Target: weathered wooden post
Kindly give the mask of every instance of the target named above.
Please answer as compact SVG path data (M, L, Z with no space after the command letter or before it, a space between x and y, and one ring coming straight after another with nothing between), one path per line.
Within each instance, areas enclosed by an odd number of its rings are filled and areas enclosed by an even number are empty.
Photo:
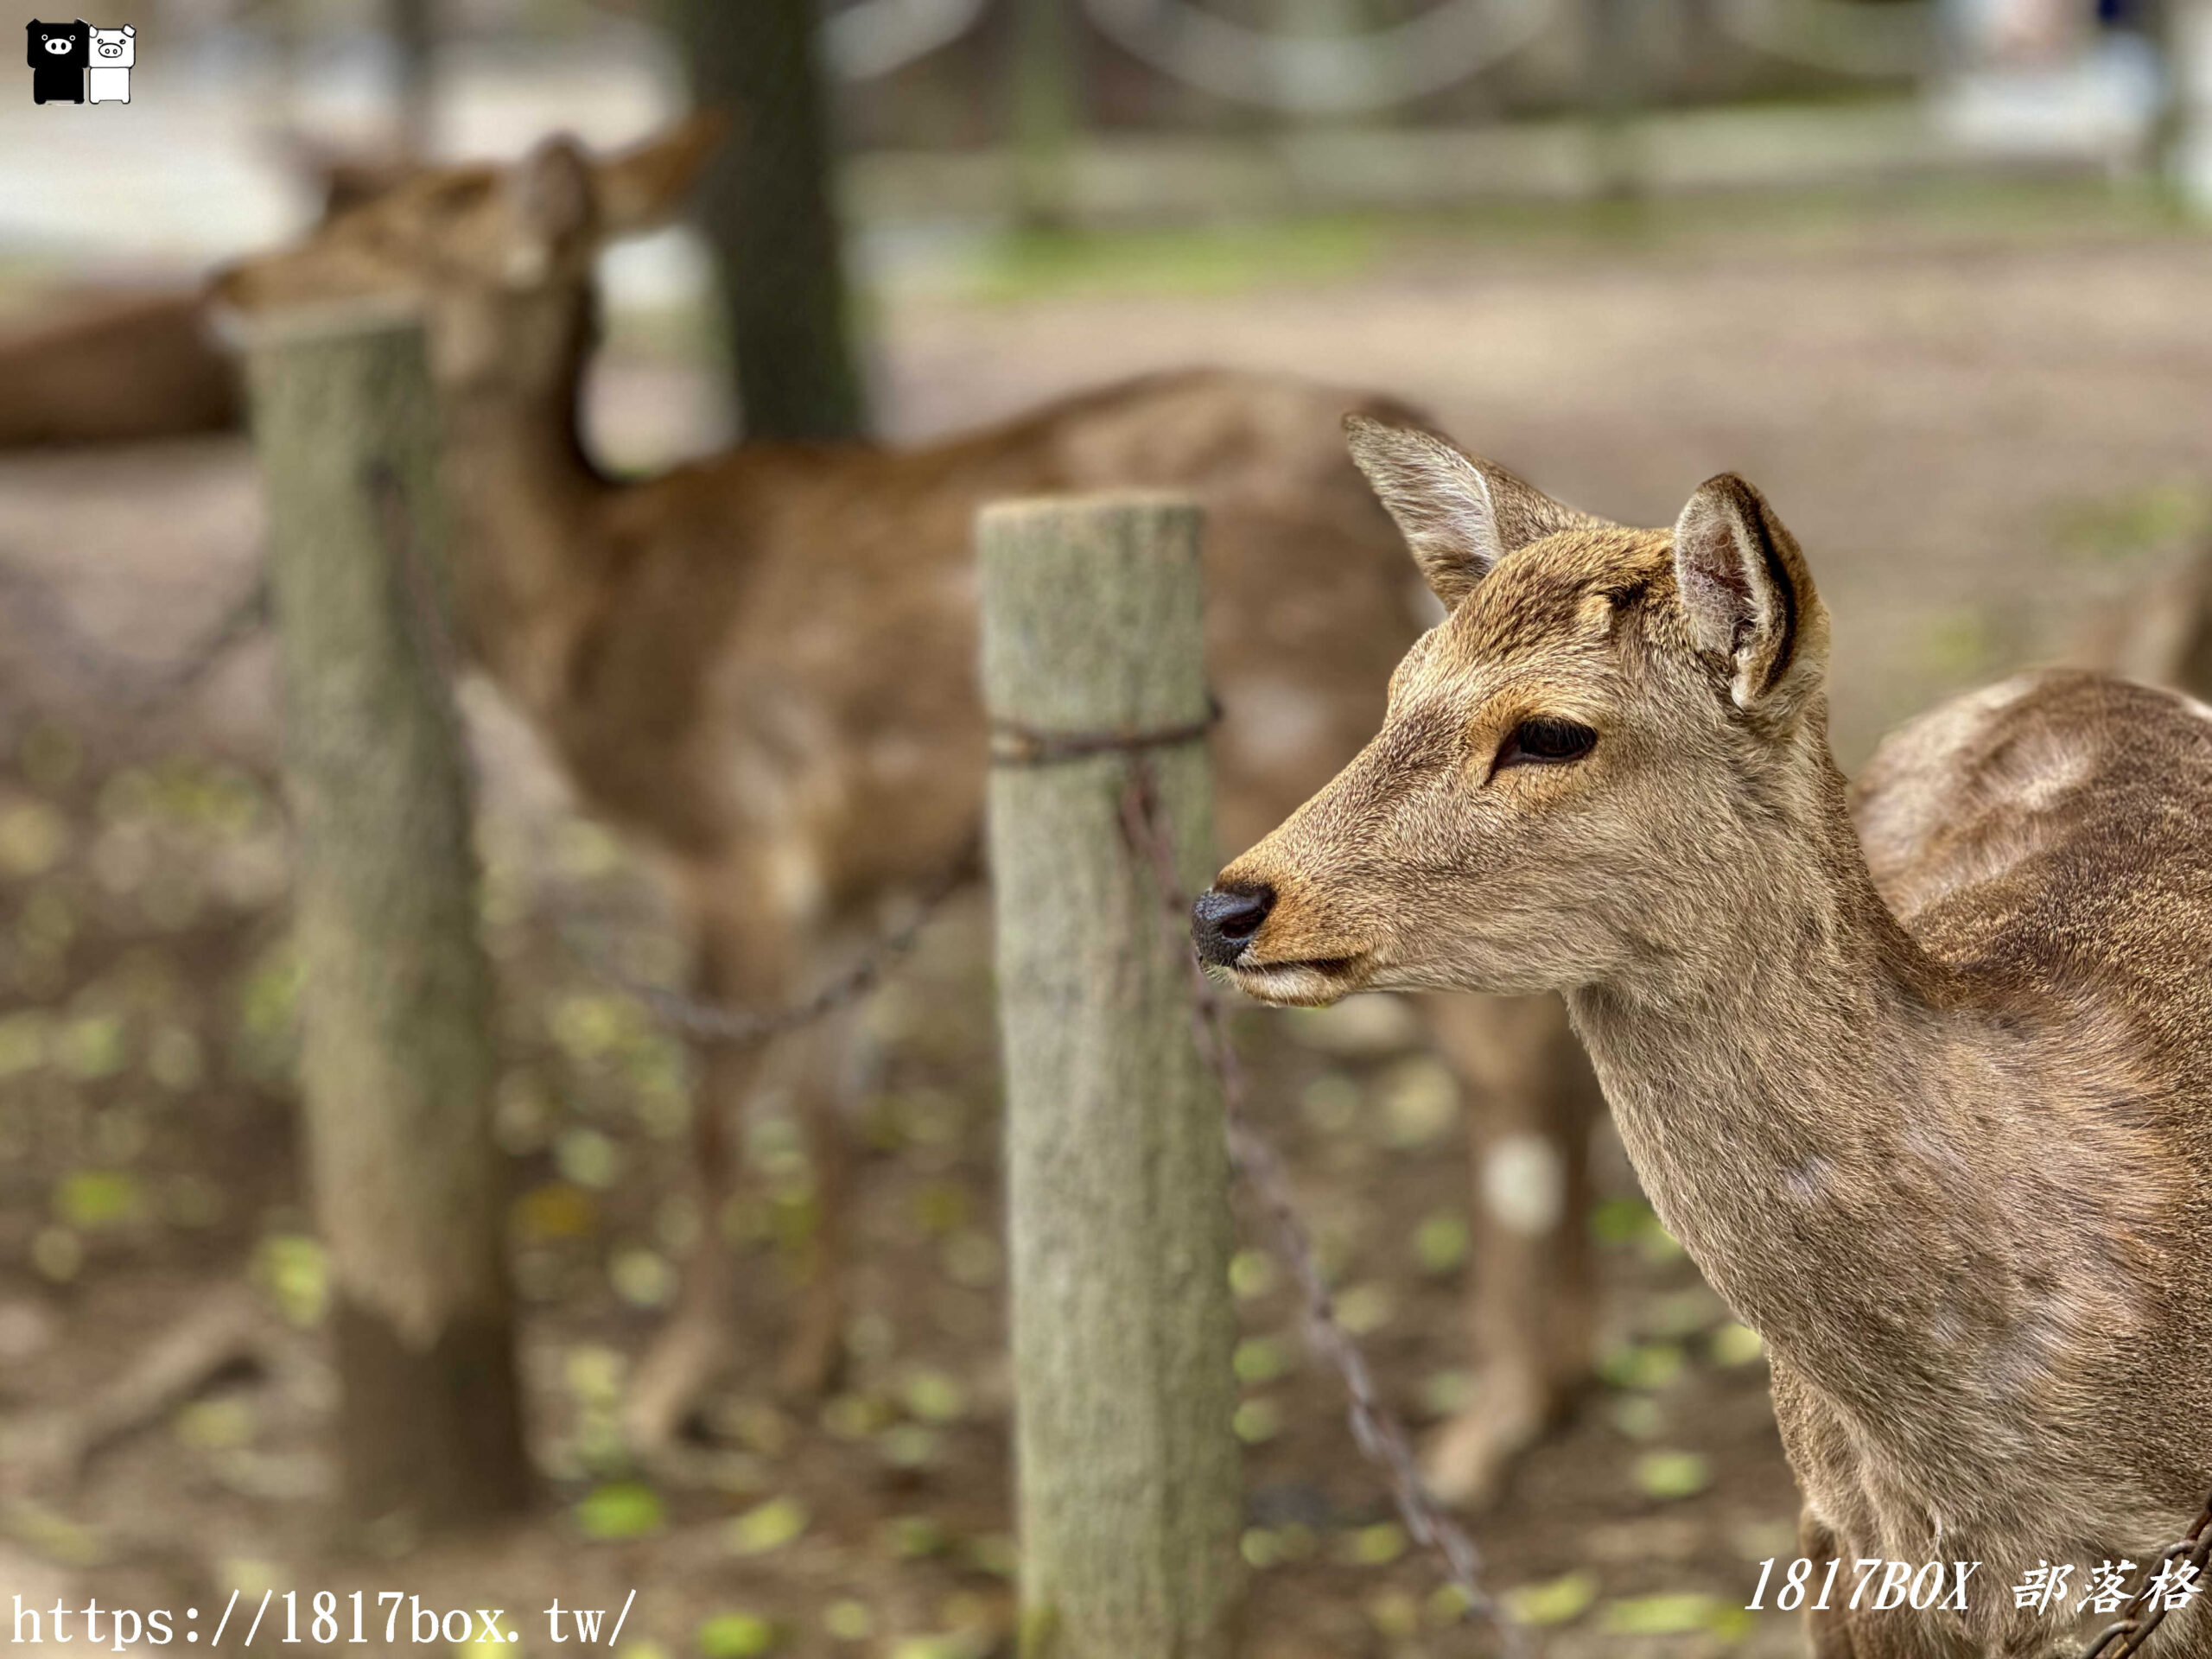
M430 1528L518 1509L528 1492L502 1241L501 1180L489 1127L491 979L478 935L467 772L441 648L445 575L435 413L420 327L387 318L323 319L268 327L249 349L248 380L270 512L273 601L279 639L287 791L298 841L294 924L300 963L305 1141L315 1215L328 1254L346 1507L354 1519Z
M982 513L982 683L997 748L988 797L999 1003L1007 1083L1006 1172L1012 1280L1024 1659L1218 1659L1234 1651L1240 1593L1240 1463L1232 1433L1234 1313L1226 1280L1232 1241L1221 1103L1192 1037L1190 981L1149 863L1126 842L1119 812L1133 755L1113 750L1072 756L1051 746L1052 734L1202 733L1209 705L1203 663L1198 512L1188 504L1144 498L1001 503ZM1204 741L1189 736L1141 749L1176 830L1181 878L1195 892L1212 868L1210 788Z

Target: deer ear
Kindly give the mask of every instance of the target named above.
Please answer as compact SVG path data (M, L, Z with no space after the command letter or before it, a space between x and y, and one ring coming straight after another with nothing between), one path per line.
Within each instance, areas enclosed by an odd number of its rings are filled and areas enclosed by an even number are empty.
M596 168L597 200L603 234L613 238L652 228L673 217L680 209L704 166L729 136L733 123L721 111L699 111L672 129L633 149L601 162Z
M1680 514L1673 537L1676 585L1698 648L1731 663L1731 696L1738 707L1747 710L1817 677L1826 658L1826 618L1800 548L1758 490L1735 474L1722 474L1702 485Z
M1601 526L1604 521L1558 503L1499 466L1469 456L1447 441L1418 428L1392 426L1356 412L1344 417L1350 451L1406 540L1426 582L1447 610L1457 607L1504 554L1560 531Z
M513 287L524 289L543 281L554 267L556 256L573 250L590 232L594 220L592 163L576 140L563 133L542 140L512 170L505 182L512 200L518 234L507 254L506 280Z

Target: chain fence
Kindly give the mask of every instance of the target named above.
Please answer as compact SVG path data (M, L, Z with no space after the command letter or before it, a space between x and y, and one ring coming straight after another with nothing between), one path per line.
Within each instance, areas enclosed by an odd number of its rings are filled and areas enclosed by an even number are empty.
M1218 709L1204 722L1134 738L1121 734L998 734L1013 743L994 753L995 765L1045 765L1121 752L1129 761L1118 816L1128 846L1150 868L1160 896L1164 944L1186 963L1191 977L1193 1039L1221 1090L1232 1172L1255 1202L1298 1289L1306 1342L1314 1357L1339 1378L1357 1448L1382 1474L1408 1536L1434 1554L1467 1621L1489 1624L1506 1659L1527 1659L1527 1636L1484 1585L1483 1556L1471 1536L1427 1492L1403 1423L1383 1399L1361 1344L1342 1323L1281 1157L1251 1121L1245 1076L1228 1031L1225 998L1188 945L1185 930L1190 903L1174 870L1174 840L1146 749L1203 740ZM980 836L918 892L911 909L841 971L806 996L777 1007L737 1007L648 982L620 968L590 918L575 912L553 918L557 938L582 969L636 1001L672 1031L696 1044L754 1046L797 1032L862 1000L888 977L950 899L981 873ZM0 563L0 595L38 623L49 647L125 715L162 705L198 683L228 652L271 620L266 573L258 575L184 653L157 664L119 666L72 621L67 607L38 579ZM450 720L461 720L456 693L462 665L395 480L374 474L367 481L405 590L406 629ZM2145 1564L2142 1585L2115 1619L2083 1648L2079 1659L2137 1659L2167 1618L2212 1568L2212 1496L2186 1534ZM465 764L474 765L465 733L457 733Z
M2121 1611L2120 1618L2094 1637L2080 1659L2134 1659L2164 1620L2178 1605L2177 1580L2181 1601L2201 1591L2208 1564L2212 1562L2212 1495L2209 1497L2187 1535L2164 1549L2143 1567L2145 1582Z
M1102 34L1157 73L1213 96L1295 114L1338 116L1379 113L1447 90L1527 47L1555 24L1560 0L1445 0L1403 21L1359 33L1313 35L1258 29L1188 0L1083 0L1085 14Z
M1862 0L1716 0L1709 14L1717 28L1740 43L1765 54L1838 75L1877 79L1900 79L1924 74L1941 66L1942 42L1936 4L1931 3L1870 4Z
M955 42L977 25L989 9L990 0L856 0L855 3L830 12L822 21L823 58L829 68L842 80L860 81L887 76Z
M1408 17L1363 30L1313 34L1255 26L1224 10L1188 0L1079 0L1097 31L1158 74L1217 97L1294 114L1338 116L1381 113L1438 93L1482 73L1561 24L1561 0L1443 0ZM1873 5L1860 0L1713 0L1707 15L1719 31L1760 54L1848 77L1896 79L1928 73L1941 59L1937 9L1932 1ZM991 10L990 0L857 0L823 18L824 60L841 80L879 79L954 44L980 26Z
M0 559L0 605L22 635L37 639L35 648L25 647L24 658L49 674L58 668L83 704L99 707L110 720L136 720L156 712L195 689L229 652L270 621L270 594L264 570L257 568L253 578L208 626L175 655L146 660L124 657L95 641L76 620L68 604L41 578Z

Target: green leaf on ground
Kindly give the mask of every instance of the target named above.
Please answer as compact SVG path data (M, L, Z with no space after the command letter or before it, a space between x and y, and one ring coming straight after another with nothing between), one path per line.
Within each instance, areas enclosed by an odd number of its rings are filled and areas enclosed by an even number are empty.
M1465 1263L1470 1246L1469 1231L1465 1217L1456 1211L1439 1211L1424 1218L1414 1232L1414 1252L1422 1271L1432 1276L1443 1276L1456 1270Z
M1394 1522L1381 1522L1352 1530L1342 1539L1339 1548L1343 1558L1348 1564L1366 1567L1388 1566L1403 1555L1409 1544L1404 1529Z
M1764 1346L1757 1332L1739 1323L1731 1322L1716 1330L1710 1339L1710 1353L1714 1364L1729 1367L1748 1364L1762 1358Z
M1633 1636L1678 1635L1708 1630L1730 1609L1719 1598L1703 1593L1681 1592L1625 1599L1606 1604L1601 1613L1601 1627L1607 1634Z
M578 1528L587 1537L598 1541L611 1541L643 1537L659 1532L665 1523L664 1508L659 1496L649 1486L636 1481L616 1481L597 1486L576 1504L574 1513Z
M783 1633L777 1624L766 1618L747 1612L736 1611L714 1614L701 1623L696 1633L696 1646L703 1659L758 1659L772 1652L783 1643Z
M1503 1600L1509 1616L1519 1624L1541 1627L1561 1625L1580 1617L1595 1602L1599 1586L1595 1575L1580 1569L1552 1580L1520 1586L1507 1592Z
M731 1520L726 1529L726 1539L734 1554L756 1555L779 1548L803 1535L811 1517L804 1504L790 1496L777 1496Z
M1237 1439L1247 1446L1262 1444L1280 1434L1284 1425L1284 1412L1278 1403L1264 1398L1255 1398L1241 1402L1233 1414L1232 1428Z
M1680 1378L1686 1366L1686 1356L1678 1345L1669 1343L1626 1344L1604 1355L1599 1370L1605 1381L1618 1388L1648 1391L1662 1390Z
M328 1286L327 1261L320 1241L302 1234L271 1234L262 1240L256 1251L255 1276L266 1289L285 1320L299 1328L310 1328L321 1323L327 1306Z
M823 1611L823 1623L825 1632L836 1640L852 1642L867 1640L874 1632L874 1618L866 1603L848 1597L833 1602Z
M1680 1451L1655 1451L1637 1459L1634 1474L1638 1488L1650 1497L1669 1500L1690 1497L1706 1490L1713 1483L1713 1471L1708 1459L1697 1452Z
M54 1217L68 1226L88 1231L124 1224L137 1218L144 1211L144 1194L137 1178L125 1170L80 1169L68 1173L57 1183L52 1200Z

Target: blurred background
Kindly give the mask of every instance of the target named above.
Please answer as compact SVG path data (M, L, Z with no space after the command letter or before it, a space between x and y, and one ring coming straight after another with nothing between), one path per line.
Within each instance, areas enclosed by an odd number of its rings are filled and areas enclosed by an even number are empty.
M690 1059L641 1012L542 947L534 893L593 890L668 935L667 899L629 849L579 811L525 727L480 686L465 702L486 775L481 838L506 1062L496 1100L543 1512L524 1527L456 1543L391 1538L385 1564L327 1540L323 1281L293 1154L288 839L276 800L270 653L250 614L264 536L257 480L225 373L193 355L206 271L305 231L331 200L424 159L516 156L554 130L611 147L646 137L699 102L743 111L742 156L711 179L692 221L612 251L586 424L603 465L643 474L756 436L931 437L1139 371L1203 362L1287 372L1398 395L1564 500L1629 523L1668 524L1701 479L1732 468L1761 486L1803 542L1835 619L1834 735L1847 767L1904 715L2030 661L2117 659L2168 616L2212 529L2212 5L2192 0L114 0L93 22L137 30L130 104L34 106L24 69L0 113L0 1593L137 1605L398 1584L442 1606L621 1606L630 1656L1011 1653L1005 1358L984 913L963 901L867 1014L884 1057L867 1098L852 1367L826 1404L793 1408L741 1364L710 1406L711 1446L678 1476L628 1464L611 1413L698 1223L675 1207ZM1607 1286L1603 1384L1476 1533L1553 1653L1796 1653L1796 1619L1744 1611L1763 1559L1794 1554L1794 1504L1758 1353L1656 1224L1616 1153L1592 1226ZM1386 998L1252 1023L1262 1101L1290 1152L1344 1304L1402 1410L1433 1423L1465 1396L1466 1192L1456 1084ZM1256 1252L1238 1258L1255 1654L1402 1656L1477 1652L1349 1441L1335 1385L1304 1360L1281 1275ZM739 1351L766 1351L811 1221L799 1139L773 1089L745 1132L755 1182L731 1230L749 1263Z

